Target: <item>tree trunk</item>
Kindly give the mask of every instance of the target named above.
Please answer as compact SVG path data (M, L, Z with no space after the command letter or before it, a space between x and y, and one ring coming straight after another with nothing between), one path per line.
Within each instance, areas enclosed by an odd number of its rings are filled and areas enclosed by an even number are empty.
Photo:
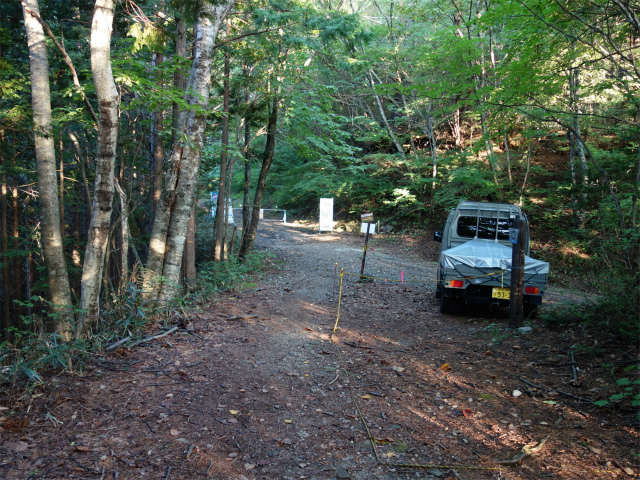
M571 201L574 224L574 227L576 230L580 228L580 222L581 214L579 210L577 203L576 193L577 189L576 172L575 163L575 140L573 134L569 131L570 151L570 159L569 161L570 165L571 181L572 185L571 192Z
M456 108L454 115L454 121L451 125L453 135L455 139L455 143L456 147L462 148L463 146L461 131L460 118L460 109Z
M53 318L53 328L65 341L71 338L70 323L72 304L60 225L60 206L57 194L55 151L53 136L49 84L49 69L45 39L42 25L23 8L24 20L29 49L35 142L40 208L42 223L42 243L53 310L56 314ZM37 0L25 0L28 9L40 15Z
M180 272L188 221L196 192L201 150L203 144L206 116L204 112L208 106L214 41L221 24L233 4L233 0L215 6L203 4L198 21L194 58L185 95L185 104L195 107L180 113L179 125L185 125L178 136L178 143L174 146L169 167L151 235L148 261L143 284L145 298L161 304L167 302L175 298L180 290Z
M13 242L13 247L16 251L20 249L20 234L19 223L20 213L19 204L18 185L17 178L14 177L12 185L12 198ZM22 269L21 265L22 261L22 256L17 256L13 258L13 272L14 291L13 298L19 302L23 300L22 291ZM21 325L22 306L19 304L13 304L12 309L15 324ZM25 298L31 298L29 296Z
M631 225L632 229L635 231L637 223L638 203L638 199L640 191L640 131L638 137L638 148L636 168L635 177L635 182L634 191L632 197Z
M63 156L64 148L62 130L60 127L59 136L59 148L60 152L59 171L59 192L60 214L60 225L61 233L64 238L65 235L65 213L64 180L64 154Z
M128 280L129 264L128 260L129 244L129 225L128 220L129 212L127 196L116 179L114 181L115 187L119 195L121 208L120 223L121 227L120 232L121 237L120 240L119 265L120 268L119 293L122 294L126 291Z
M225 243L227 219L226 214L228 206L228 202L226 194L226 184L228 163L227 163L229 143L229 98L230 52L229 48L225 48L224 60L223 101L223 109L221 150L220 176L217 202L216 229L216 235L214 251L214 261L219 262L224 260L224 247ZM229 21L227 19L226 32L228 38L230 29Z
M195 241L196 233L195 210L196 201L193 205L189 221L183 256L182 273L186 285L189 290L193 290L197 279L197 275L195 263L195 249L196 245Z
M84 233L86 239L88 236L88 227L91 216L91 212L92 198L87 179L85 162L82 148L75 133L69 130L69 136L73 143L76 149L78 162L80 166L81 174L83 196L85 212L84 213Z
M579 113L580 115L579 100L579 68L574 68L572 74L572 85L570 89L572 96L571 102L573 106L574 116L573 123L576 139L576 149L580 165L581 173L581 181L578 186L580 201L579 199L578 212L579 228L584 230L586 221L585 210L587 203L587 194L586 189L589 182L588 170L583 142L579 140L581 137Z
M493 145L487 130L486 123L486 113L483 109L481 112L481 132L482 136L485 141L488 162L493 175L495 184L499 187L499 182L497 176L497 168L495 164L494 158Z
M194 289L196 280L195 254L196 238L195 215L195 201L189 221L182 262L182 274L188 289ZM175 63L181 62L187 56L186 25L184 18L184 13L181 6L176 16ZM180 107L178 103L174 101L172 113L172 132L171 147L173 148L177 143L177 136L184 126L179 124L180 118ZM174 73L174 87L184 95L184 91L186 87L186 78L183 68L177 67Z
M251 140L250 135L250 119L245 115L244 122L244 146L243 150L244 154L244 189L242 217L242 232L241 245L244 241L245 236L249 229L250 223L251 208L250 203L251 175L251 162L249 150L249 145ZM245 89L245 105L248 106L249 100L249 93L247 89Z
M114 189L114 174L118 129L118 94L113 77L110 56L110 44L115 5L115 0L96 0L91 31L91 66L98 103L99 119L98 148L95 164L96 174L94 188L94 198L88 238L84 261L82 279L82 291L80 303L81 313L78 326L77 334L85 338L98 320L100 289L110 227Z
M266 178L269 170L272 163L275 149L276 131L278 116L279 102L278 95L274 94L272 104L270 109L267 130L267 136L263 158L262 166L259 177L253 204L251 222L247 233L244 237L238 255L241 260L244 260L249 252L253 249L259 220L259 215L261 204L266 186Z
M410 153L415 153L416 148L413 137L412 126L413 126L412 117L408 109L405 95L403 93L402 98L404 109L404 113L407 119L408 124L409 136L410 145L411 151Z
M509 144L507 133L505 131L504 137L504 141L506 157L508 176L510 185L513 183L511 165L510 157Z
M176 14L176 33L175 44L176 48L175 55L175 61L179 62L187 56L186 32L186 26L183 13L182 8ZM171 145L173 149L177 144L177 136L183 127L179 124L180 114L180 107L178 103L174 101L172 111L172 134ZM183 68L176 68L174 75L174 87L182 93L186 87L186 77L183 72Z
M530 169L530 165L532 146L532 141L530 140L526 156L526 169L524 177L522 186L520 192L519 206L523 206L523 197Z
M228 172L227 179L227 187L226 198L228 199L226 204L225 215L224 240L223 247L224 247L223 252L224 261L228 261L228 257L229 253L227 246L228 246L227 239L229 226L228 223L229 213L229 209L232 209L231 200L231 181L233 172L233 168L235 161L235 156L231 155L229 159L227 170Z
M398 141L388 121L384 112L383 106L379 96L375 92L374 84L373 79L373 75L371 69L370 71L365 72L371 88L374 93L374 95L379 112L384 125L392 141L401 157L405 158L404 151L402 145Z
M164 112L160 109L154 112L154 118L153 129L151 139L151 160L152 200L150 206L150 222L149 231L151 231L151 226L159 202L162 189L163 164L164 160L164 152L162 136L164 117ZM163 54L155 54L155 66L160 67L164 58ZM164 89L162 76L160 74L157 79L158 88L160 90Z
M7 331L8 327L12 326L11 311L12 297L10 283L10 277L11 263L9 257L6 255L8 251L8 224L7 220L8 206L8 202L7 198L8 194L7 181L6 173L3 172L0 181L0 203L1 215L2 243L3 283L2 287L3 293L3 315L0 319L0 338L7 339ZM0 163L4 166L5 161L4 150L0 148ZM0 130L0 141L4 144L4 130Z
M429 147L432 159L432 179L430 199L430 204L431 212L434 212L434 198L436 185L437 173L437 149L434 129L433 128L433 117L431 113L431 102L427 114L425 129L425 133L427 134L429 141Z

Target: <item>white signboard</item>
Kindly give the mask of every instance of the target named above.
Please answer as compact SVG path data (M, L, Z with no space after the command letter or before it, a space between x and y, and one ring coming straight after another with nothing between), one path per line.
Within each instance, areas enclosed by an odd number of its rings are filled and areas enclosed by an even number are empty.
M326 231L333 231L333 198L320 198L319 232Z
M367 226L370 225L369 230L369 234L375 234L376 232L376 223L367 223L363 222L362 224L361 222L361 233L367 233Z
M211 212L212 218L215 218L217 213L217 208L218 192L211 192L211 203L212 201ZM228 223L231 225L235 225L233 214L233 210L230 198L228 200Z

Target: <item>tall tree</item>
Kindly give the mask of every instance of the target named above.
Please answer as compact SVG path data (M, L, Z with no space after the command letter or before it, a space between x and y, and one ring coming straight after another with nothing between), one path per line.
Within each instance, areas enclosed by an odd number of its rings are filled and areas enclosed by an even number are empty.
M51 103L49 80L49 65L44 32L42 26L30 12L39 16L39 8L37 0L23 0L24 20L29 50L36 160L37 164L40 211L42 222L42 242L53 311L57 314L53 318L53 326L63 339L67 340L71 338L71 318L72 302L64 252L61 228L60 206L57 188L54 140L52 126Z
M150 240L150 248L143 286L145 297L161 304L173 300L180 290L180 272L188 222L195 197L210 89L214 42L221 24L235 1L227 0L215 6L209 3L203 3L198 17L194 50L194 58L184 98L187 109L181 111L178 124L182 126L178 142L173 148L169 167L155 219Z
M81 311L77 331L79 335L86 336L98 320L100 300L100 289L112 215L114 190L114 177L118 132L118 116L119 98L113 76L111 64L111 39L112 27L115 10L115 0L96 0L91 29L91 65L95 90L97 95L99 116L98 146L95 164L94 197L81 283L82 289L80 304Z
M230 49L226 47L224 56L223 93L222 146L220 168L220 175L217 204L216 227L216 235L214 253L214 261L219 262L224 259L224 248L226 233L226 225L228 217L227 213L227 209L229 202L226 192L228 165L229 135L229 107L230 85ZM229 36L230 28L229 21L227 21L226 30L227 37Z

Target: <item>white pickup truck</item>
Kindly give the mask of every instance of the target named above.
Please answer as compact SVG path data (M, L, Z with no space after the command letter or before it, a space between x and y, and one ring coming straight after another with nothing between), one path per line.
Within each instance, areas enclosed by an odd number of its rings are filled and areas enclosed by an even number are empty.
M436 295L440 300L440 312L445 313L452 313L456 306L471 305L509 305L511 278L512 245L509 235L510 220L520 216L526 229L523 305L525 316L541 304L548 280L549 264L529 257L529 234L527 218L517 205L479 202L461 202L458 206L450 211L443 232L435 232L433 239L442 243L442 248L439 261Z

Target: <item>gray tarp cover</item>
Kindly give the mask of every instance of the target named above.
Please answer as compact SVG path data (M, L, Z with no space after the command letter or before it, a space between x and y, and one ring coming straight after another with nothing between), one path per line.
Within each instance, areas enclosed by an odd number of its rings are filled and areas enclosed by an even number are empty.
M470 267L480 269L491 268L505 270L510 270L511 266L512 253L512 249L498 242L491 240L486 240L474 239L463 244L444 251L441 253L441 263L445 268L454 269L459 265L466 265ZM549 263L525 256L525 274L549 274Z

